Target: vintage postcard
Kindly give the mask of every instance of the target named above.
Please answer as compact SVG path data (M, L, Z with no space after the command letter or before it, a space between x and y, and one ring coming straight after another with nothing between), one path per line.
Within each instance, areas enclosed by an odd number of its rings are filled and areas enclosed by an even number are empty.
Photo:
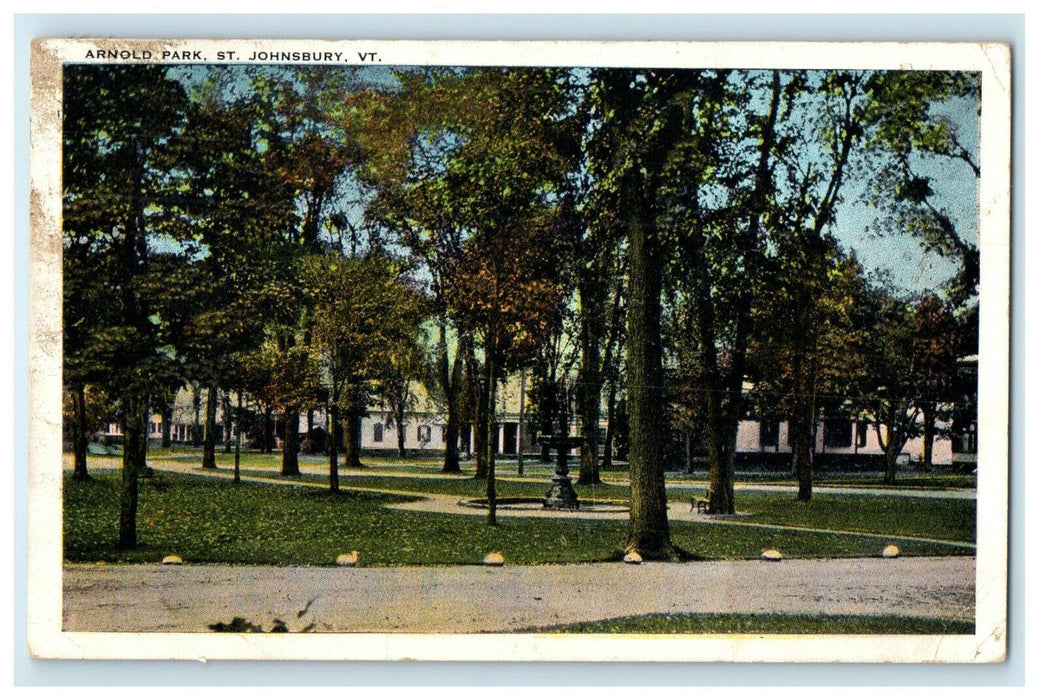
M999 44L115 40L41 39L32 46L31 196L29 645L35 658L632 661L1000 662L1006 655L1011 54Z

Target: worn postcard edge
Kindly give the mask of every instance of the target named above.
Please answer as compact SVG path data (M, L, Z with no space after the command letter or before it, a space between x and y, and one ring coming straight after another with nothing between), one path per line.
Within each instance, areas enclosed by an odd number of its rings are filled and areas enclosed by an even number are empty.
M1006 658L1008 503L1010 189L1011 72L1009 47L1001 44L943 43L526 42L404 41L49 39L34 41L31 52L30 195L29 404L28 641L32 657L79 659L213 659L623 661L856 662L996 662ZM634 67L924 69L974 70L983 73L979 209L981 265L979 380L979 458L977 506L976 634L964 636L714 635L481 635L355 634L265 635L71 633L62 631L61 392L61 71L63 63L113 62L83 58L85 47L128 50L128 62L137 62L134 51L201 51L202 63L211 63L217 50L313 51L337 48L348 57L366 53L379 56L385 65L557 65Z

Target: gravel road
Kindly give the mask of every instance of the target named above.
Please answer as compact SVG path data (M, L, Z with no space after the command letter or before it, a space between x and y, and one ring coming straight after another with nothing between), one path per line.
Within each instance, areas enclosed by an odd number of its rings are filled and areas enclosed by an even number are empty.
M63 581L63 618L66 631L154 632L208 632L208 625L240 617L269 631L276 619L284 622L289 631L464 633L517 631L535 627L648 613L759 613L897 615L974 620L975 557L903 558L865 559L694 562L677 564L645 563L636 567L620 563L548 566L347 568L202 565L65 565Z

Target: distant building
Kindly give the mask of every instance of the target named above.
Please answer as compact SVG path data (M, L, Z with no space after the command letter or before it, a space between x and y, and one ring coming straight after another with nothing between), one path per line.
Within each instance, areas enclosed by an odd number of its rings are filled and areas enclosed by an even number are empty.
M822 418L817 424L814 446L814 465L826 467L856 463L877 464L874 458L882 456L875 425L867 420L843 418ZM938 425L938 433L933 442L933 464L940 465L976 465L976 356L963 359L962 380L968 384L952 412L951 425ZM762 464L768 467L787 465L791 460L792 430L787 420L741 420L738 425L736 452L738 464ZM520 412L520 384L518 375L499 385L495 444L500 455L538 453L536 432ZM437 453L443 451L446 439L445 413L419 384L412 388L413 399L404 419L404 448L413 453ZM206 391L197 406L190 391L183 390L177 393L168 429L171 443L176 446L199 443L193 434L198 431L201 439ZM372 405L361 421L361 448L366 451L396 451L398 447L397 426L392 412L380 405ZM901 464L924 461L922 437L905 442L898 457ZM469 416L464 416L460 444L463 453L468 454L475 450L474 435ZM163 417L155 412L149 422L149 439L152 444L159 444L163 434ZM227 433L220 404L215 428L217 440L221 445L234 436ZM270 428L273 448L281 449L282 433L274 420ZM312 430L325 429L325 415L318 408L313 414ZM303 439L309 434L308 414L302 411L298 430ZM111 438L119 438L121 432L119 423L110 423L104 432ZM606 425L600 429L600 442L606 435ZM666 445L672 442L674 434L666 434ZM577 434L575 423L569 432ZM700 460L700 447L694 451Z

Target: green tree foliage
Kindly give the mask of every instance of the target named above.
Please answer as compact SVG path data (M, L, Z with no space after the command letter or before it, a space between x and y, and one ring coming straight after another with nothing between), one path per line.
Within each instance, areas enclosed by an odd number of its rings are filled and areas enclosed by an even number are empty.
M850 397L860 390L860 380L865 370L858 349L864 341L864 332L856 316L865 297L865 285L859 264L851 258L842 255L833 241L801 239L779 250L773 273L780 285L768 285L757 301L754 312L755 329L752 346L752 374L760 414L772 420L787 416L793 455L793 470L799 483L798 501L810 501L813 493L813 465L816 430L820 418L839 413L847 417L855 415L855 404Z
M389 344L384 350L382 359L377 364L375 379L376 395L387 410L396 427L397 437L397 452L402 459L406 457L405 441L406 419L407 413L415 408L417 404L416 390L420 386L432 386L427 377L428 365L424 347L426 339L420 337L404 337L400 344Z
M971 112L980 113L980 77L973 73L938 71L913 72L887 71L873 74L869 78L867 118L872 127L871 146L876 170L867 196L879 212L878 230L887 235L901 233L915 237L925 249L958 262L960 268L947 290L951 303L958 307L968 306L976 295L979 281L979 249L962 225L959 212L938 194L952 185L947 181L969 177L980 179L980 168L976 145L979 141L975 121L968 118Z
M875 290L868 312L869 329L860 355L867 365L861 399L862 407L876 423L877 440L884 454L884 482L888 484L895 482L897 460L905 444L920 435L924 437L924 457L928 465L932 464L932 446L938 407L953 401L958 371L959 325L952 310L947 308L937 295L928 295L916 300L906 301L883 289Z
M420 271L427 293L426 306L437 329L431 360L435 380L432 393L440 399L446 411L443 473L460 473L459 438L463 415L470 415L465 406L466 358L472 355L472 336L456 327L450 315L446 290L453 261L460 255L463 241L470 235L453 217L453 197L445 182L447 159L461 142L454 127L459 109L447 95L460 76L436 69L425 74L406 72L397 74L400 85L397 91L369 90L349 99L344 117L358 124L366 159L360 176L376 192L366 211L368 221L393 231Z
M440 326L438 364L448 405L454 405L446 320L453 320L457 338L472 337L483 351L482 394L477 415L477 435L487 437L477 448L477 473L488 476L491 523L495 522L493 484L495 390L508 366L526 356L549 330L549 314L565 293L558 277L565 262L552 199L570 164L557 149L557 136L562 126L557 117L566 98L554 72L541 69L482 69L454 74L402 75L407 93L416 99L404 115L381 120L374 138L377 143L395 142L394 156L377 160L376 175L384 184L379 204L389 207L383 214L385 223L400 229L413 254L423 261L429 274L433 307ZM390 100L376 99L370 109L386 114Z
M343 408L355 405L355 394L369 391L368 382L381 373L390 348L407 348L416 340L420 318L420 305L417 293L405 285L396 263L380 253L375 252L361 259L347 259L335 254L308 256L302 260L302 278L307 281L305 289L312 300L308 326L310 330L310 346L320 371L320 380L327 397L330 490L339 491L337 436Z
M260 120L258 105L246 99L224 100L219 83L208 83L197 91L181 145L178 164L191 174L183 193L185 215L181 223L200 251L191 268L193 287L178 297L181 304L187 304L194 310L181 347L185 373L207 387L203 445L203 468L215 468L215 418L220 390L243 389L242 355L261 344L266 322L290 324L296 310L289 302L294 281L286 264L291 248L282 234L296 218L289 184L279 177L260 177L266 170L265 153L260 149L256 127Z
M961 317L936 294L926 294L916 302L913 310L911 344L915 363L913 380L915 403L923 419L922 431L923 439L923 469L933 468L933 445L935 437L938 433L937 420L943 408L949 412L954 409L954 402L961 399L959 392L959 364L962 332Z
M118 399L124 436L123 485L118 544L125 549L136 546L137 478L145 463L149 397L171 372L173 327L156 313L157 295L166 295L168 273L185 254L177 249L176 217L180 172L173 166L171 145L184 127L188 101L182 85L170 79L162 66L67 66L63 75L63 234L70 261L89 262L68 280L65 327L76 329L76 337L68 351L79 374L104 366L106 390ZM167 235L175 242L170 253L155 249L154 240Z
M677 203L670 228L679 251L669 268L672 291L672 338L679 365L679 395L689 403L689 413L701 427L709 462L709 499L712 512L733 513L733 463L738 421L745 407L744 382L751 373L750 352L756 330L756 308L761 294L796 293L789 303L797 304L808 281L825 274L827 239L855 149L862 138L863 93L866 76L861 74L801 72L718 73L709 75L696 98L694 130L673 171L673 186L664 196ZM787 260L805 250L811 261ZM820 260L812 269L807 263Z

